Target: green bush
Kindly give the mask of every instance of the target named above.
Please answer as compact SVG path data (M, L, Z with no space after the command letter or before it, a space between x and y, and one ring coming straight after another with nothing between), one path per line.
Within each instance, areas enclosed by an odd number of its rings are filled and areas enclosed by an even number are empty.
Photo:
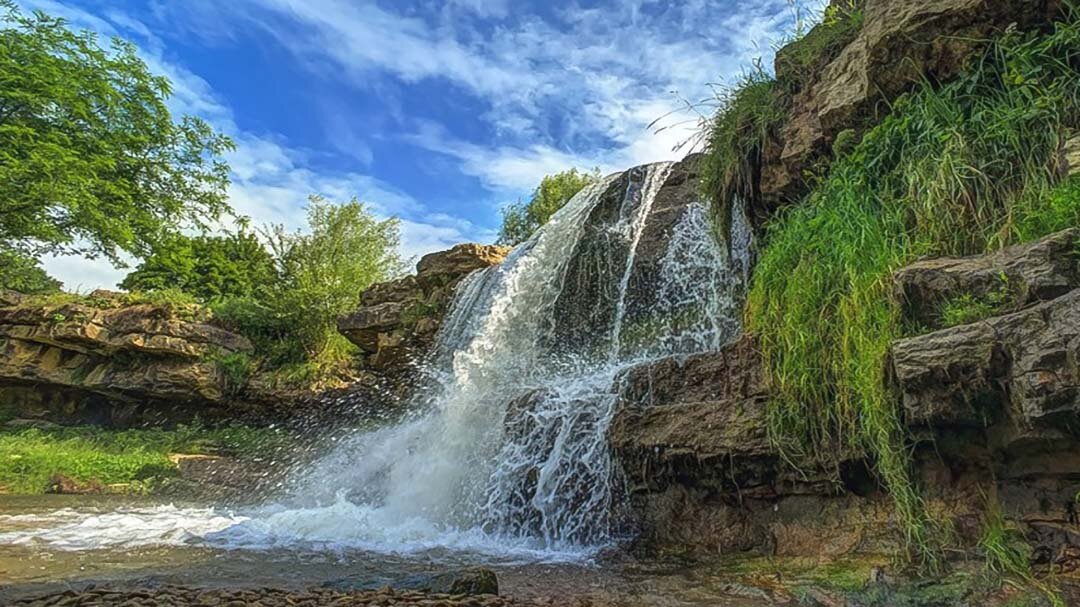
M154 292L175 289L189 294L204 303L231 297L250 297L259 293L275 280L273 258L255 235L245 231L219 236L202 235L196 236L176 235L157 246L151 255L142 261L120 284L121 289L136 292Z
M937 563L936 535L910 476L907 440L897 403L886 390L884 372L888 345L902 333L899 309L890 299L890 273L920 256L977 254L1075 225L1080 208L1076 197L1061 196L1054 160L1064 130L1080 126L1080 80L1077 76L1080 20L1072 8L1051 34L1008 33L965 75L939 89L927 84L896 102L890 115L831 167L831 173L803 203L779 215L768 228L748 299L747 327L759 336L775 396L769 407L770 435L792 461L836 462L839 457L868 452L895 502L912 554L931 567Z
M273 286L265 303L290 322L291 332L299 338L309 358L317 358L325 352L336 335L336 321L342 315L352 311L359 305L362 292L373 283L387 279L403 271L403 263L397 253L399 241L399 221L395 219L379 220L362 204L355 200L345 204L335 204L315 195L309 200L307 232L287 232L280 225L267 232L278 269L278 283Z

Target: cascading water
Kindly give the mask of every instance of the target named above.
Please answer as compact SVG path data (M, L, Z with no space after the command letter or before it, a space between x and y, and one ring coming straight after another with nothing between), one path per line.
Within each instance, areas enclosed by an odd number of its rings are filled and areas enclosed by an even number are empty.
M201 541L232 546L322 544L406 553L440 546L485 552L524 551L545 554L577 554L605 544L618 535L623 496L619 468L612 460L606 437L617 403L617 376L627 367L658 358L716 349L738 331L738 309L749 247L747 222L736 212L729 246L719 246L711 235L703 203L656 206L673 165L661 162L611 176L579 193L530 240L516 248L504 263L473 274L460 284L429 363L430 388L416 398L414 415L397 425L351 436L298 477L280 502L197 533Z

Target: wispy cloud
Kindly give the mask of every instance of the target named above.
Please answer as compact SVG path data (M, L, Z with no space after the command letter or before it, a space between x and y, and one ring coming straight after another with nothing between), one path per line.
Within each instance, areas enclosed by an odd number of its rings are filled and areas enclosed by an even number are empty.
M355 172L321 171L311 168L306 151L294 148L273 135L247 132L237 126L231 109L204 79L166 57L164 45L143 22L123 12L111 9L102 16L52 0L26 0L20 4L26 10L38 9L64 18L77 27L93 30L104 36L120 36L139 41L141 55L153 72L167 76L174 87L168 106L173 113L199 115L233 138L238 148L227 156L233 173L228 198L236 213L250 218L255 225L282 224L292 229L305 225L305 203L310 194L320 194L338 202L359 198L384 217L397 216L402 218L402 255L408 257L417 256L467 240L490 240L494 238L490 231L463 220L428 211L409 195L375 177ZM76 256L47 256L42 260L46 269L72 289L112 288L128 270L115 268L105 259L88 259ZM340 146L349 148L353 157L370 165L372 152L360 141L340 138Z
M661 121L659 134L649 123L680 107L681 99L697 102L708 95L710 83L732 81L755 57L772 55L771 44L781 39L793 19L788 0L683 1L625 0L586 7L576 1L542 14L522 4L476 0L447 2L442 11L420 11L407 1L392 5L340 0L238 0L227 5L202 1L197 12L217 14L220 22L242 27L253 24L272 32L278 41L314 70L351 81L362 91L382 77L391 77L406 85L438 81L457 87L481 101L487 128L482 137L442 132L435 141L423 124L402 123L402 137L458 158L464 171L496 187L530 187L546 172L567 167L566 163L603 166L671 159L687 151L673 148L694 136L694 112L676 112ZM463 11L488 18L463 17Z

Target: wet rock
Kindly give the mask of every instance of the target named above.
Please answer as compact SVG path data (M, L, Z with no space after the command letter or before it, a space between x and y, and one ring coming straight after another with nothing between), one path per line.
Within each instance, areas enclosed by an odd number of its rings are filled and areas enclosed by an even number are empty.
M881 500L871 479L868 491L846 493L833 472L806 465L798 471L787 464L767 434L767 407L769 395L761 358L752 337L745 336L716 352L662 360L632 368L621 377L618 407L610 432L612 448L628 479L633 512L640 532L639 548L703 555L729 554L748 551L789 556L839 556L868 547L889 546L887 502ZM845 462L844 468L862 469L857 461Z
M937 326L942 304L964 294L979 299L998 293L1005 297L1000 312L1011 311L1022 306L1055 298L1080 286L1080 259L1077 255L1077 244L1080 240L1080 229L1075 228L1062 231L1033 242L1006 248L989 255L954 258L938 258L919 261L903 268L894 274L894 296L901 303L906 320L929 327Z

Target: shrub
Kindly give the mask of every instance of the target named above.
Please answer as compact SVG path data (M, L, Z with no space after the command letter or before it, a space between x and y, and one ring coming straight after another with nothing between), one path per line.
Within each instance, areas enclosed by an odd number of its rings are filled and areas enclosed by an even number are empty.
M173 289L183 291L203 302L210 302L229 297L250 297L256 295L275 280L273 258L254 234L241 232L219 236L202 235L193 237L181 235L169 239L159 246L130 273L126 276L119 286L128 291L152 292Z

